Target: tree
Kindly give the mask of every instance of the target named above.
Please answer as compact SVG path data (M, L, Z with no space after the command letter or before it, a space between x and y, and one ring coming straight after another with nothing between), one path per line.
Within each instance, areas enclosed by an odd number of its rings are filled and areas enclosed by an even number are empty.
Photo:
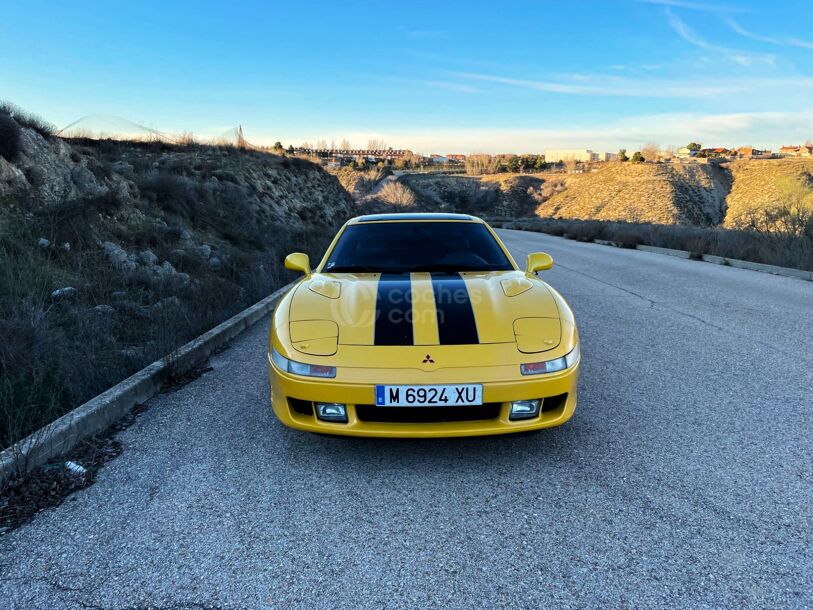
M353 148L352 144L351 143L347 138L343 138L339 144L339 148L343 150L352 150Z
M382 140L376 139L369 139L367 149L370 150L385 150L387 147L386 143Z
M692 142L688 144L686 148L693 151L699 151L702 147L700 143Z
M272 148L273 148L273 150L278 152L283 150L284 147L280 141L276 141L278 142L275 142Z
M545 165L545 160L543 156L541 155L537 155L535 159L534 166L535 170L540 170L544 169Z
M506 167L509 172L515 173L519 171L521 166L520 158L516 156L511 156L506 163Z
M635 163L641 163L645 161L646 160L645 158L640 151L636 151L633 155L631 160Z
M294 154L295 152L293 145L289 145L287 149L287 152L290 154Z
M627 153L626 149L621 148L623 149L619 149L617 159L618 157L618 161L623 162L629 161L629 158L626 153Z
M660 156L660 148L658 144L654 142L648 142L642 147L641 152L642 156L647 160L654 162L658 160Z
M465 163L466 173L470 175L475 175L494 174L498 172L500 167L500 159L487 154L472 154L466 158Z

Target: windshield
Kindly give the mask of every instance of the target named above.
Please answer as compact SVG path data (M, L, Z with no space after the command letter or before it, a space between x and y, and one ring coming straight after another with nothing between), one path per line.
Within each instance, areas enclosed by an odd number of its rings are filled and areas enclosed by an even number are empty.
M394 272L398 273L428 271L492 271L513 269L512 265L486 226L480 223L462 222L396 222L384 223L357 224L346 227L325 265L324 272Z

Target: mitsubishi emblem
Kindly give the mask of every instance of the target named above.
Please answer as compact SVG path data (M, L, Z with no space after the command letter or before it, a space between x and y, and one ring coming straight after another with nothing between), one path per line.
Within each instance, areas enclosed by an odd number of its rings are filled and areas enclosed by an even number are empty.
M428 353L422 362L423 363L435 363L435 362Z

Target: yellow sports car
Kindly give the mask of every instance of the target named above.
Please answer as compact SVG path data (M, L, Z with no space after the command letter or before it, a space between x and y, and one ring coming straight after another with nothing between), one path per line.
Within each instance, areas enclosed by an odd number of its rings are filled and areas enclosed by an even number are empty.
M487 435L528 431L563 424L574 414L580 358L579 339L574 317L564 299L535 273L552 267L553 259L543 252L528 255L525 271L520 270L493 230L480 218L456 214L380 214L353 218L341 228L318 267L312 271L306 254L296 253L287 256L284 266L305 274L277 306L270 329L268 361L273 411L283 424L304 431L341 435L392 437L441 437Z

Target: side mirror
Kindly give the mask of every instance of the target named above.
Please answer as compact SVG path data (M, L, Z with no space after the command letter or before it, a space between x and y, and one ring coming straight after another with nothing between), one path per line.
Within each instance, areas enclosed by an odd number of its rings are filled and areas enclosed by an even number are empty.
M311 275L311 269L308 254L297 252L288 255L285 259L284 264L285 268L295 271L300 271L306 275Z
M526 274L532 274L537 271L546 270L551 269L554 263L553 259L549 254L542 252L528 254L526 265Z

